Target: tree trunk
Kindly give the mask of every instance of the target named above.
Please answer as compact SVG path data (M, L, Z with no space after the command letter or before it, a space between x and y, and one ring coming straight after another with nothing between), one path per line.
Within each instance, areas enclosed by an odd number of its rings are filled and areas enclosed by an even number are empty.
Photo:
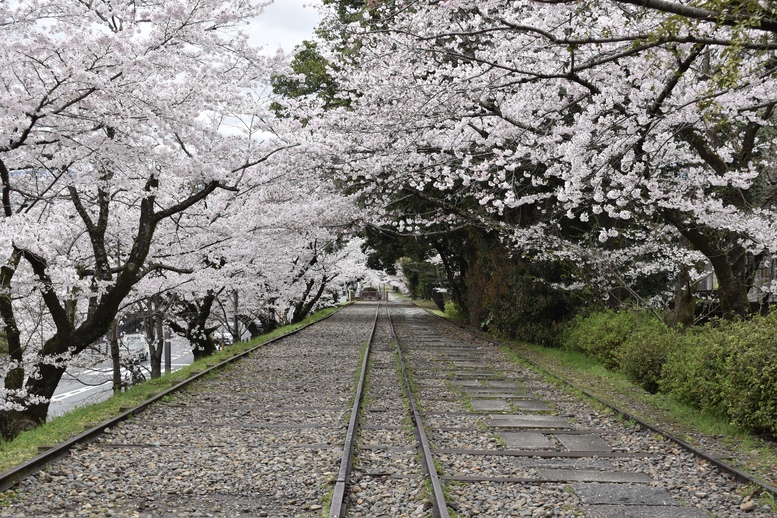
M144 319L147 338L149 346L149 352L150 374L151 379L155 379L161 377L161 365L164 349L164 318L165 310L162 298L158 295L154 295L148 299L147 304L146 316Z
M674 307L669 315L667 323L678 327L684 330L689 328L695 323L695 315L696 299L694 294L698 288L698 283L693 283L691 279L687 276L687 272L684 269L678 273L676 278Z
M667 218L689 242L692 246L703 254L710 262L718 282L717 294L723 318L730 319L737 317L747 318L751 312L751 307L747 294L752 282L753 271L749 266L748 253L737 242L739 238L735 233L696 225L687 222L682 214L676 211L667 211Z
M232 336L233 344L235 344L241 341L240 321L239 316L239 295L237 290L232 291L232 300L233 306L232 329L229 330Z
M27 385L28 393L33 397L38 396L44 400L41 402L28 403L26 410L24 412L24 417L37 424L41 424L45 423L48 413L49 405L49 399L53 395L66 368L63 366L46 363L39 361L37 367L39 376L35 378L29 377L34 383L28 381ZM56 336L50 340L57 340Z
M291 321L292 324L301 322L311 311L322 295L328 283L331 279L324 275L321 280L319 287L315 294L306 302L307 297L309 296L315 283L315 279L310 279L306 285L305 291L299 302L295 306Z
M192 352L195 360L209 356L216 352L216 346L211 335L219 326L208 327L207 323L213 304L220 292L209 291L201 303L182 301L178 303L184 308L179 312L179 316L187 323L185 328L177 322L168 318L167 323L173 332L187 339L192 346Z
M121 363L118 330L118 324L114 321L108 333L108 339L112 363L113 375L113 386L112 386L114 394L121 392L122 388Z
M448 283L451 289L451 296L458 309L460 318L465 321L469 321L470 317L469 309L465 295L466 291L466 281L468 270L468 265L465 259L457 255L446 247L442 241L434 241L432 245L439 255L441 259Z
M24 398L17 396L23 388L25 375L23 363L23 352L21 344L20 334L16 320L11 297L11 281L22 255L15 249L7 263L0 270L0 314L4 327L3 331L6 343L9 362L15 364L15 367L9 369L4 380L4 387L6 391L6 403L17 404L24 404ZM21 411L12 409L0 412L0 436L5 440L11 440L22 431L34 427L34 422Z
M242 324L244 325L246 330L249 334L251 339L256 338L262 334L263 330L252 318L247 315L238 315L237 317Z
M9 369L4 381L4 385L7 392L6 401L15 402L13 394L23 388L24 380L23 354L18 326L15 317L10 291L12 278L21 259L21 255L18 251L14 251L6 264L0 270L0 313L4 326L4 336L8 350L8 355L10 362L15 363L16 367Z
M748 317L751 312L751 306L747 295L749 288L749 284L747 280L747 269L746 262L741 258L734 258L729 261L730 254L726 254L722 257L710 258L718 281L718 296L722 312L724 318L729 319L736 317ZM737 255L745 253L741 249Z
M155 339L155 344L152 343L150 359L151 369L151 379L155 379L161 377L161 365L165 342L164 331L164 314L162 313L161 302L155 307L154 318L154 322L156 334Z

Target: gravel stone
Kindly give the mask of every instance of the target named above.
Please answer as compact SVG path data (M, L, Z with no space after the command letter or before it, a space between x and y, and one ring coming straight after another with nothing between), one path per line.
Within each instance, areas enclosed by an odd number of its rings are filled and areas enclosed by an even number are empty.
M361 303L346 308L324 321L256 351L232 367L199 380L174 397L109 430L95 442L73 449L70 455L4 493L0 517L205 517L216 516L301 517L323 516L327 498L338 474L362 346L371 329L377 304ZM461 518L612 516L672 516L682 509L684 515L729 518L773 516L772 508L746 496L747 488L661 436L596 409L507 356L501 349L451 326L410 305L393 303L391 311L426 430L451 511ZM347 489L347 517L425 518L432 515L429 493L417 452L404 383L397 367L393 336L384 318L376 329L350 484ZM582 502L574 487L592 489L591 482L543 482L541 472L588 474L595 478L612 471L643 478L648 482L634 485L606 484L608 495L617 500L619 488L630 488L632 505ZM539 423L564 422L565 429L541 428L511 429L487 426L501 416L539 416ZM508 449L506 437L517 432L537 434L536 450L517 456L498 454ZM510 401L510 410L473 412L472 400ZM586 441L602 450L580 458L570 457L569 448L584 448L575 432L590 436ZM660 495L662 505L645 507L646 495ZM484 455L445 453L441 450L484 450ZM522 403L535 400L548 406ZM523 482L504 481L508 476ZM475 481L456 480L474 476Z

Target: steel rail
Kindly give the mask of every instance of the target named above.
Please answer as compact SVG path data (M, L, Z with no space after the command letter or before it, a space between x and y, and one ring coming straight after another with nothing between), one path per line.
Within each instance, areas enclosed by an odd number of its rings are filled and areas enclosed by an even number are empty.
M202 371L192 373L190 377L163 391L136 406L121 413L107 421L101 423L79 434L0 474L0 492L7 490L23 479L41 470L49 464L66 456L73 447L82 444L86 444L95 440L103 434L105 430L140 413L155 403L169 395L174 394L198 379L235 362L261 348L289 337L315 324L324 321L341 310L345 305L336 311L316 321L312 322L236 354Z
M363 396L365 383L372 343L374 339L381 308L383 302L379 302L377 307L372 329L364 351L361 369L352 407L340 467L330 503L329 518L344 518L346 511L346 489L350 480L358 428L358 424Z
M422 466L432 488L433 518L449 518L448 510L438 473L433 460L432 451L427 438L420 413L418 409L412 387L402 354L401 345L396 333L390 311L387 307L388 318L397 354L400 367L405 383L405 393L409 403L415 435L421 450L423 461Z
M625 410L579 386L549 371L537 363L525 357L515 350L511 349L521 359L542 373L553 378L612 410L617 415L626 420L634 421L644 428L656 433L675 443L682 448L696 456L712 464L722 471L735 477L739 482L756 485L772 495L777 497L777 487L755 477L723 461L719 458L705 452L654 424L650 423L630 412ZM464 331L480 339L499 346L508 346L508 344L495 340L479 331L474 330L466 326L454 323L428 310L424 310L434 317L448 324Z

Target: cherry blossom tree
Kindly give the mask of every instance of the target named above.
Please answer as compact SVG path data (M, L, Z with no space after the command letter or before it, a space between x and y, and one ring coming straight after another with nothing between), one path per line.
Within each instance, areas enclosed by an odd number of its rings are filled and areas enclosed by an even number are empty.
M307 156L293 152L300 146L288 141L286 151L269 157L261 174L252 174L251 183L238 190L223 189L214 193L195 211L189 211L165 222L149 255L149 265L164 264L166 268L153 271L134 287L133 295L140 299L162 296L173 305L166 318L171 329L191 342L196 357L207 355L215 348L213 333L225 324L236 341L243 335L240 328L250 327L253 333L286 323L299 321L325 301L329 302L328 290L337 290L339 279L352 279L354 270L363 271L363 266L355 264L363 257L349 240L359 227L359 213L350 197L342 194L305 165Z
M710 263L717 277L720 306L726 316L749 314L748 294L756 267L775 252L774 161L768 147L774 130L774 48L769 35L769 19L752 23L719 17L687 18L675 24L655 1L648 8L623 2L524 2L452 0L447 2L378 4L364 12L365 22L347 25L354 53L331 70L342 89L345 107L320 111L321 102L309 97L289 101L288 106L309 122L311 140L329 169L360 189L366 204L372 206L374 219L404 233L429 233L470 224L501 233L517 255L547 254L585 266L586 280L609 290L658 273L665 277L696 270L701 255Z
M269 81L272 64L248 45L238 26L260 13L262 6L245 2L180 0L175 2L59 2L3 3L0 9L3 43L0 53L4 73L0 94L0 176L3 212L0 310L9 351L5 369L4 428L11 434L26 422L39 423L45 421L49 400L69 360L106 332L123 301L143 277L166 268L165 263L148 261L158 231L221 190L239 190L282 145L264 144L256 136L266 129L256 81ZM37 329L44 341L30 341L19 318L24 307L44 307L44 317ZM238 120L241 134L228 136L223 129Z

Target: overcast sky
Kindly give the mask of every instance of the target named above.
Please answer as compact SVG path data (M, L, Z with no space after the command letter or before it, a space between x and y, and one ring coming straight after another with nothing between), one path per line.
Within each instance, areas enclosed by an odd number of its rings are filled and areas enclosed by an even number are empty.
M279 46L287 53L291 53L296 45L300 44L303 40L311 38L314 29L318 24L320 18L317 10L310 6L318 4L317 0L274 0L273 4L266 8L265 12L252 24L251 33L251 42L263 45L267 54L274 54Z

